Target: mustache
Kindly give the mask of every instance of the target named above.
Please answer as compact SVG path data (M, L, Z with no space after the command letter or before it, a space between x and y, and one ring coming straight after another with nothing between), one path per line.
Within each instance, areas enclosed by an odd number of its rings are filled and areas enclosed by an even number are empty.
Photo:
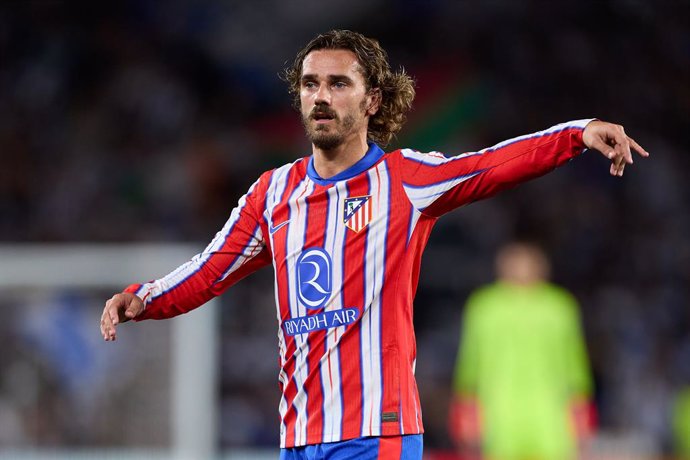
M322 104L314 107L310 113L309 117L313 119L317 116L327 116L335 119L337 116L336 112L326 105Z

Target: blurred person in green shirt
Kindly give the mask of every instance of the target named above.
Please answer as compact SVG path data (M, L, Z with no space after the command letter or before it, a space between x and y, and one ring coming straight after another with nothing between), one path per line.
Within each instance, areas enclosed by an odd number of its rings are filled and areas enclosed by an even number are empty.
M690 460L690 385L681 389L675 397L672 409L672 424L674 447L678 459L685 460Z
M591 432L594 417L590 402L592 382L576 299L566 290L547 281L550 269L548 260L540 249L528 243L512 243L501 249L496 258L497 281L473 291L466 304L460 345L454 378L454 398L450 422L451 434L468 458L483 458L493 460L564 460L577 458L578 442L583 442Z

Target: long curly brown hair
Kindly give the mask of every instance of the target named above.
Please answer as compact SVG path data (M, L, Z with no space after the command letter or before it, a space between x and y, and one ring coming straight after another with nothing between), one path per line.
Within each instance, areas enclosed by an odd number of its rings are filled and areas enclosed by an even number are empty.
M402 68L397 72L391 71L387 54L377 40L366 37L359 33L348 30L333 30L314 37L297 55L292 66L285 69L281 76L289 85L288 91L293 97L293 105L299 112L300 108L300 83L303 61L310 52L323 49L343 49L351 51L355 54L362 70L367 91L378 88L381 92L381 102L379 110L370 118L368 128L368 138L377 143L384 145L388 144L396 133L401 129L406 119L406 113L410 110L415 96L414 81Z

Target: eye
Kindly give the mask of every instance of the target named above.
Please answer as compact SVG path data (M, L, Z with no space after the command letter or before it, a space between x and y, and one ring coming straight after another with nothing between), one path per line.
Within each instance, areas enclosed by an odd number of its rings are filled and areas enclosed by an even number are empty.
M345 82L341 81L334 82L332 86L337 89L342 89L348 86L347 85Z
M316 88L317 84L313 81L305 81L302 83L302 87L306 89L312 89Z

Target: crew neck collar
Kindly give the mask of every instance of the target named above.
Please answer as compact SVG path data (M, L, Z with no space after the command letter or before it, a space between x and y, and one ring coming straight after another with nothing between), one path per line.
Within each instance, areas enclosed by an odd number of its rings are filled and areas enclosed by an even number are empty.
M368 142L369 147L365 155L353 165L332 177L325 179L319 176L314 167L314 159L313 154L309 159L307 174L311 180L320 185L329 185L339 181L350 179L368 169L376 163L383 156L384 152L379 146L372 142Z

